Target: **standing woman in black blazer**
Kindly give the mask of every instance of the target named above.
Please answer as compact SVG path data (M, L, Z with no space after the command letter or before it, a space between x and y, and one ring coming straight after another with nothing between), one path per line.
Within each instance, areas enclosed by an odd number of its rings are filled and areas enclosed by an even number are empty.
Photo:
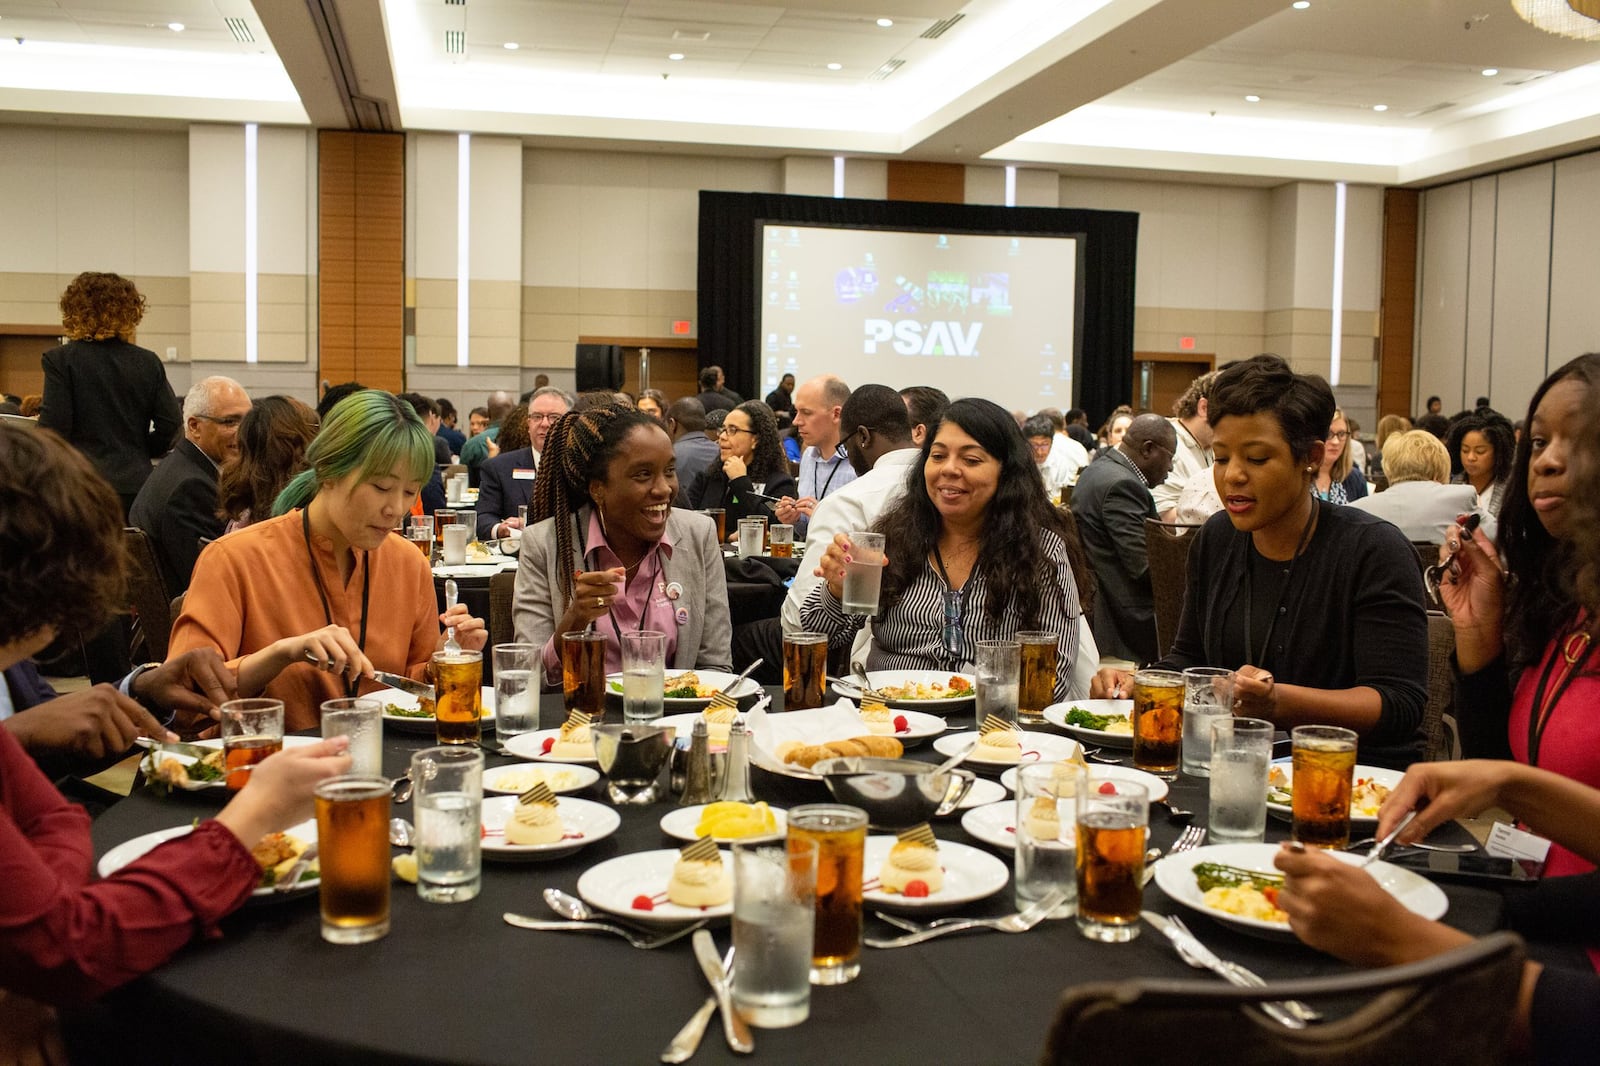
M728 413L718 434L720 462L713 463L697 477L689 492L690 506L696 509L721 508L726 511L725 529L730 540L737 538L737 520L753 516L771 517L771 512L764 497L774 499L797 494L796 484L778 439L776 416L767 405L759 401L746 401Z
M132 343L146 303L132 282L114 273L84 272L71 281L60 300L66 344L46 351L42 358L45 381L39 424L55 430L82 452L122 499L124 517L151 471L151 461L169 451L182 425L181 411L158 355Z

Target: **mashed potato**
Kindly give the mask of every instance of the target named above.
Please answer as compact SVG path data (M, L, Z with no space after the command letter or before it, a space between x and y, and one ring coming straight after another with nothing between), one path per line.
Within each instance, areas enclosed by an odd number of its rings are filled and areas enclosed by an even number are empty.
M1205 905L1229 914L1268 922L1287 923L1288 916L1255 887L1242 886L1238 887L1215 887L1205 892L1203 898Z

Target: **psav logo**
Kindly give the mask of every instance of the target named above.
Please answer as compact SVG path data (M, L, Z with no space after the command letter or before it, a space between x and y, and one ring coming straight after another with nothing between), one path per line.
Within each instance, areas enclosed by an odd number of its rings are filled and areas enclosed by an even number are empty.
M903 355L945 355L972 356L976 354L978 342L983 326L982 322L964 323L957 321L935 321L926 325L913 319L894 321L883 319L866 319L865 324L864 354L876 354L880 343L890 342L895 353Z

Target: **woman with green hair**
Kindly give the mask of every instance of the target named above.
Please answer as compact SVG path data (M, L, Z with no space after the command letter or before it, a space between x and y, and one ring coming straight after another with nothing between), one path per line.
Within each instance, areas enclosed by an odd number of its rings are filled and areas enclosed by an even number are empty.
M170 656L198 647L214 647L238 673L239 696L263 695L284 700L287 729L316 727L323 701L353 694L375 668L430 681L431 655L444 643L440 625L453 625L462 648L480 650L488 639L484 624L461 605L439 615L428 561L393 531L409 512L433 466L432 438L410 405L385 391L367 390L345 398L331 412L305 454L310 467L292 480L275 501L273 517L223 537L203 550L171 639Z

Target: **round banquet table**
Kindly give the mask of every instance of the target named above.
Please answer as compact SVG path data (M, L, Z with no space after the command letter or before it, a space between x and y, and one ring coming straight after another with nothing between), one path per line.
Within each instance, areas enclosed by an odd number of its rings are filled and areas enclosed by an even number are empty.
M390 935L363 946L333 946L320 939L317 894L246 907L224 921L222 938L192 944L155 972L107 998L102 1018L129 1038L118 1055L125 1062L139 1061L139 1049L169 1062L185 1048L206 1062L651 1063L708 993L687 938L655 951L640 951L609 935L524 931L502 921L504 911L551 917L539 894L549 885L573 892L584 869L617 855L678 846L657 824L674 800L646 807L623 809L620 831L561 860L526 864L483 863L482 894L464 905L426 904L403 882L393 883ZM1145 977L1209 980L1181 962L1165 939L1148 927L1130 944L1090 943L1068 920L1043 923L1024 936L972 932L898 950L863 949L861 977L846 986L813 989L810 1021L790 1030L755 1030L756 1058L772 1062L841 1059L889 1063L1034 1061L1038 1058L1060 994L1074 982ZM1340 973L1344 965L1304 946L1255 939L1193 914L1184 914L1194 932L1215 951L1273 980ZM158 798L140 788L93 823L96 858L116 843L213 813L216 792ZM1444 921L1476 935L1498 927L1502 904L1497 892L1443 883L1451 907ZM828 799L824 787L751 769L757 795L780 807ZM384 741L385 770L397 776L429 737L389 732ZM1205 780L1182 776L1172 786L1170 800L1205 817ZM734 1061L715 1019L694 1062ZM1151 844L1169 848L1179 831L1155 805L1150 827ZM998 915L1014 911L1010 888L959 913ZM1163 913L1183 913L1153 882L1145 893L1145 907ZM541 728L554 727L564 716L559 693L541 701ZM973 843L954 818L933 827L941 839ZM868 936L895 935L869 908ZM726 921L711 926L720 950L728 948L730 932ZM578 795L604 802L603 781ZM1287 826L1269 819L1268 839L1281 839ZM908 754L933 761L931 746ZM490 766L513 760L490 754ZM393 813L412 817L409 802Z

